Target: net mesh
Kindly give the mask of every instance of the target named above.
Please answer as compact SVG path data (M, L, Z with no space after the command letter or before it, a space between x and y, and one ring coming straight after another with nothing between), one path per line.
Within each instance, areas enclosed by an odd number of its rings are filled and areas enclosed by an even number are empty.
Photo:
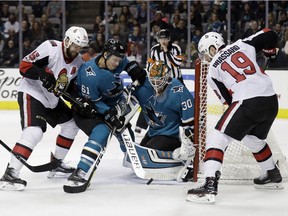
M198 149L199 157L197 177L201 177L203 173L203 161L205 154L205 150L206 136L211 133L219 119L227 107L221 104L215 93L212 90L207 83L207 76L209 64L198 61L195 68L195 86L199 84L198 88L195 87L195 107L199 105L199 111L195 110L195 118L204 121L204 126L197 126L195 125L198 130L195 134L199 145ZM225 183L246 183L244 184L253 183L252 179L263 174L260 168L249 149L241 142L237 141L233 141L228 147L225 153L221 173L221 181ZM283 179L287 181L288 179L288 164L286 159L282 152L271 130L266 140L272 150L274 161L278 163Z

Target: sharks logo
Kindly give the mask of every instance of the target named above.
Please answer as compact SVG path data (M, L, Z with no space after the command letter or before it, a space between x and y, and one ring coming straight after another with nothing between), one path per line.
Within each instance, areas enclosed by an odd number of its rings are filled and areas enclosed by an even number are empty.
M173 93L179 92L183 92L183 86L176 86L172 88Z
M147 107L145 104L145 109L143 109L143 111L145 114L149 119L149 125L154 126L163 126L164 124L164 122L166 118L166 116L161 113L155 112L154 108L153 108L151 103L149 101L149 105Z
M115 81L112 81L113 86L115 87L108 89L107 90L108 93L105 94L109 96L109 97L113 97L117 96L123 92L123 85L121 80L118 74L115 74L114 77L115 77Z
M96 76L95 70L94 72L91 66L89 66L89 67L85 69L87 78L89 76Z

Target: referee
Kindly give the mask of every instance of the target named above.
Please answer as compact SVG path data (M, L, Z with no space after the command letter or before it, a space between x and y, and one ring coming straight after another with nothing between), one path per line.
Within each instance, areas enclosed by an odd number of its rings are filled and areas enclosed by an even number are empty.
M171 73L173 78L177 78L179 80L184 84L182 74L180 68L180 66L182 62L181 49L178 45L171 42L171 40L170 31L167 29L163 29L158 32L158 43L151 48L150 53L150 58L148 58L147 67L147 71L150 71L150 68L155 61L157 61L161 60L171 68L172 73ZM142 129L147 129L148 126L145 120L144 115L141 111L137 120L135 130L136 133L140 134Z
M172 77L179 79L184 85L180 66L181 64L183 59L181 55L181 49L178 45L171 42L171 40L170 31L167 29L163 29L159 31L158 36L158 43L151 48L150 53L150 57L148 60L147 67L147 71L150 71L150 68L152 64L156 61L157 61L161 60L171 68L172 73Z

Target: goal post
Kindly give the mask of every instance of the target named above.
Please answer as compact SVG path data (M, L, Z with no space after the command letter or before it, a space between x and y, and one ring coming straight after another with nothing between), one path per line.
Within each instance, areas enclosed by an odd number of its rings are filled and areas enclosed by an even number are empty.
M222 104L208 84L207 78L209 63L205 62L202 62L198 59L195 63L195 91L194 89L195 105L194 115L195 123L194 140L196 148L196 152L194 162L194 181L202 177L206 142L206 137L213 131L215 126L219 119L226 109L228 107ZM253 183L253 179L263 174L251 151L241 142L234 140L228 147L225 152L221 172L221 177L220 181L225 183L240 184L246 184ZM274 161L278 163L284 182L288 180L288 164L286 158L282 152L272 131L270 131L266 140L273 154ZM199 124L200 120L204 123Z

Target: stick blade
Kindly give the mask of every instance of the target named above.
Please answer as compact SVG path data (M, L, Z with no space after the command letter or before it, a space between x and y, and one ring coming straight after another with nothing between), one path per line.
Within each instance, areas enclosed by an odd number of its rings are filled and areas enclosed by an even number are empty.
M69 193L80 193L85 192L90 185L90 184L87 180L83 185L75 186L63 185L63 188L64 192Z

